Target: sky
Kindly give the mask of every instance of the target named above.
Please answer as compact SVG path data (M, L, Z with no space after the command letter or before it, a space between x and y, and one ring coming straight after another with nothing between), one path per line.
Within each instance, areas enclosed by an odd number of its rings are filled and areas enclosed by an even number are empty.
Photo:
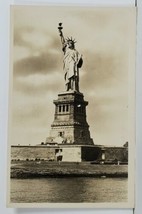
M80 90L84 95L84 99L89 102L87 109L87 119L91 136L94 140L94 144L105 145L122 146L129 138L130 131L129 129L130 95L129 97L131 63L134 63L133 50L135 39L135 11L131 8L105 8L69 7L23 6L18 6L11 9L11 60L12 64L11 75L11 100L10 109L11 115L10 130L11 135L10 140L11 145L35 145L45 141L49 134L51 125L54 119L55 108L53 102L57 97L59 93L65 90L64 74L63 69L63 54L58 29L58 22L63 22L63 32L65 37L73 37L77 41L76 48L79 53L83 55L83 65L80 71Z

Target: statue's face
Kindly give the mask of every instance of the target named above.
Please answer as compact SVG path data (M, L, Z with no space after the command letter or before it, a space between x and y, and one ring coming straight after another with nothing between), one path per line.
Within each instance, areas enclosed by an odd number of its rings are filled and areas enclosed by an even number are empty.
M70 49L74 49L74 43L72 41L68 41L68 46Z

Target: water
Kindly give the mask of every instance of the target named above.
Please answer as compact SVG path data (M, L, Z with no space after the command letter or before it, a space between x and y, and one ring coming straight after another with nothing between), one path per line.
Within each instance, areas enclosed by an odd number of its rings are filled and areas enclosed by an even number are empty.
M41 179L11 179L11 202L16 203L48 203L53 202L57 203L59 202L68 203L75 202L73 203L86 202L127 202L127 190L128 192L127 186L128 178L43 178Z

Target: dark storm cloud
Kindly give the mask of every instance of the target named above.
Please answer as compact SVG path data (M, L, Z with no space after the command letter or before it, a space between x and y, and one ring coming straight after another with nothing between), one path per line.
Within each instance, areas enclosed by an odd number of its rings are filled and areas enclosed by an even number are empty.
M38 56L32 56L21 59L14 63L14 75L19 76L25 76L35 74L37 73L46 74L50 72L54 72L58 66L59 67L60 67L60 63L59 59L60 59L57 53L54 53L49 52L45 53L42 53Z

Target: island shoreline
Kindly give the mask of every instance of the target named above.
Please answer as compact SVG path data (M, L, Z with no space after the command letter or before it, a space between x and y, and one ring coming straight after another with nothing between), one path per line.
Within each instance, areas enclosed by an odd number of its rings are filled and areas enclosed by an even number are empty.
M107 165L101 164L91 164L87 162L77 163L68 163L60 162L62 163L54 162L36 162L38 161L31 162L23 161L19 162L17 161L16 163L12 163L11 166L10 177L13 179L27 179L32 178L30 179L37 178L66 178L77 177L81 177L108 178L119 178L123 177L127 178L128 176L128 165L119 165L111 164Z

